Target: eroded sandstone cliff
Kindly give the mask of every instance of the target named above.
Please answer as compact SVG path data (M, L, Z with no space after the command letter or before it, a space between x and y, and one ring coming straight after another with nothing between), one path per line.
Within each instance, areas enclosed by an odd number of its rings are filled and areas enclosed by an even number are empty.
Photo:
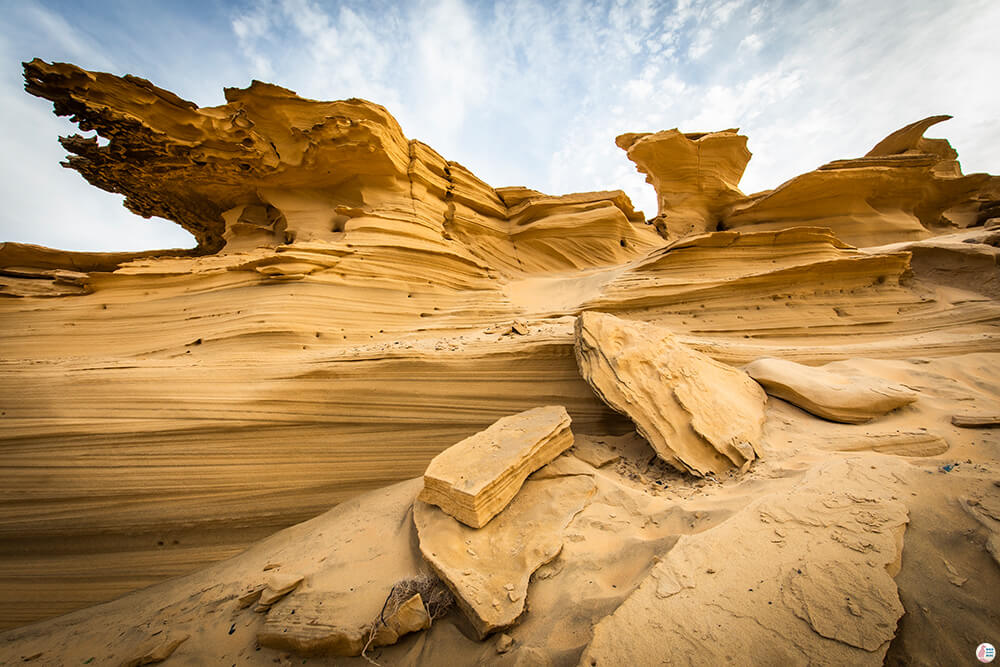
M734 651L769 661L955 662L1000 623L985 593L1000 586L995 557L1000 448L997 430L961 427L994 423L1000 365L997 176L963 175L948 141L922 137L942 116L919 121L887 136L865 157L833 162L764 193L745 195L737 187L750 155L738 131L629 133L617 140L658 192L658 214L647 222L620 190L552 196L524 187L493 187L403 132L385 108L362 100L317 102L265 82L226 91L226 105L203 109L145 81L35 60L25 64L26 89L98 137L63 137L69 165L97 187L124 194L130 211L172 219L196 236L198 248L144 253L70 253L20 244L0 245L1 466L7 483L0 497L0 625L19 626L158 584L102 606L5 633L0 660L139 662L159 656L191 662L315 660L367 650L384 664L606 664L617 659L706 661ZM502 418L543 406L559 406L559 446L540 459L528 428L497 470L452 455L450 487L484 476L502 491L469 502L484 514L467 525L419 499L422 477L434 455L461 441L490 444L480 433Z

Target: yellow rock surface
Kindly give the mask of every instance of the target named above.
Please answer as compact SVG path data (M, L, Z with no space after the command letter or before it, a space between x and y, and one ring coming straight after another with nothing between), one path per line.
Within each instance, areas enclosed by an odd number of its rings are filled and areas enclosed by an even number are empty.
M899 385L888 383L876 378L857 376L850 377L780 359L764 358L754 361L746 366L745 371L771 395L784 399L818 416L835 421L849 423L862 423L870 421L886 413L911 403L917 399L917 393Z
M742 371L718 362L680 343L668 330L642 322L626 321L604 313L585 312L578 319L575 331L575 350L581 373L605 402L630 418L661 459L683 471L689 471L697 475L715 474L747 465L755 459L762 434L766 397L761 387Z
M549 462L573 445L573 435L570 429L570 417L561 405L530 410L500 419L488 428L450 447L433 459L424 473L424 487L419 496L421 501L435 505L454 518L473 528L481 528L505 508L517 494L528 475Z

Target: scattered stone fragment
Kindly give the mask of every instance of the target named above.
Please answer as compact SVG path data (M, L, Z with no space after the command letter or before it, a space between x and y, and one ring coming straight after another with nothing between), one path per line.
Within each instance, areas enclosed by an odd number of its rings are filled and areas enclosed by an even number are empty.
M501 633L498 637L495 646L497 654L504 654L511 650L514 644L514 639L509 635L505 633Z
M179 646L189 638L188 634L168 634L153 637L139 648L134 657L123 661L122 667L136 667L163 662L172 655Z
M878 378L854 375L848 376L784 360L769 358L762 358L754 361L746 367L747 373L761 384L769 395L785 400L815 415L834 421L846 423L863 423L913 402L917 397L916 393L900 385L890 383Z
M236 608L239 610L244 609L254 604L259 600L264 589L264 587L258 587L246 593L238 598Z
M291 592L303 581L303 577L291 574L283 574L279 573L272 576L268 581L266 586L261 593L254 611L261 613L268 611L273 604Z
M1000 427L1000 415L956 415L951 418L951 423L956 426L962 428L995 428Z
M468 438L447 449L432 460L424 475L424 487L419 496L420 500L437 506L466 525L476 528L484 526L512 500L529 474L550 462L573 444L569 415L561 405L530 410L498 420L487 429Z
M584 437L576 436L571 452L574 456L596 468L615 462L621 459L621 454L615 451L601 440L597 440L591 437Z
M964 585L968 580L968 578L962 576L948 560L942 558L942 560L946 570L948 580L954 585L960 587Z
M823 449L839 451L872 451L900 456L915 457L936 456L949 450L949 445L941 436L927 431L898 431L894 432L868 432L861 434L833 434L825 437L822 445Z
M454 594L458 605L480 638L513 625L524 611L529 580L533 572L559 554L564 543L563 531L577 513L583 509L596 486L589 476L575 475L550 479L527 481L513 502L490 523L479 529L473 529L457 521L433 505L418 501L414 504L414 521L418 533L420 550L426 560Z
M746 373L718 362L682 344L666 329L643 322L627 321L604 313L585 312L577 320L575 332L575 352L581 374L608 405L629 417L661 458L678 469L698 475L715 474L743 466L755 458L764 423L766 398L764 392Z

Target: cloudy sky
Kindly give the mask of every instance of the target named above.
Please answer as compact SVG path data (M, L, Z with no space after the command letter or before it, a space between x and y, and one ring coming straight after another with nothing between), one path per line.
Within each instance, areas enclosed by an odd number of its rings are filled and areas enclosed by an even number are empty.
M524 185L552 193L621 188L650 216L656 213L653 192L613 142L617 133L679 128L686 132L741 127L754 154L741 186L745 193L765 189L832 159L862 155L884 135L909 122L940 112L956 116L929 134L948 137L959 152L965 171L1000 172L1000 92L995 71L1000 59L1000 0L703 0L558 2L437 0L335 2L331 0L163 1L0 0L4 20L0 26L0 238L79 250L129 250L193 245L192 237L172 223L135 217L121 206L121 197L89 187L79 175L58 165L64 154L56 139L76 128L51 114L51 104L23 93L20 61L37 57L115 73L139 75L205 107L223 103L223 86L246 86L253 78L274 82L316 99L366 98L388 107L409 137L421 139L495 186Z

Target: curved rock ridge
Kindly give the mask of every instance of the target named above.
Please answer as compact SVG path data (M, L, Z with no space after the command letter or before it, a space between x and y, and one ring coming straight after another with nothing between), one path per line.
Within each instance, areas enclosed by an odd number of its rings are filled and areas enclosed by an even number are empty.
M865 157L833 161L768 191L746 196L737 187L751 155L746 146L747 138L734 129L704 133L683 133L676 129L654 133L631 133L620 135L616 142L655 188L658 199L658 215L654 220L658 231L669 240L720 229L778 230L801 225L828 227L843 240L856 245L870 245L926 238L935 230L960 227L983 222L996 211L1000 198L1000 179L986 174L962 175L957 153L945 139L923 138L926 129L952 117L939 114L908 125L884 138Z
M993 206L1000 180L987 174L962 175L956 152L945 139L923 139L923 132L936 123L946 120L951 116L933 116L906 126L889 135L862 158L834 161L784 183L773 190L759 193L733 205L720 224L722 229L779 229L799 224L829 227L843 240L855 245L863 246L926 238L941 229L964 227L981 222L980 211Z
M911 403L917 399L917 393L902 386L886 382L878 378L859 376L847 376L781 359L763 358L754 361L745 368L750 377L760 383L769 394L785 400L818 416L834 421L855 424L868 422L891 411Z
M325 102L304 99L287 89L255 80L247 89L227 88L225 106L202 108L137 77L90 72L65 63L49 64L37 59L24 65L27 92L53 101L56 114L70 116L85 131L93 130L108 143L76 135L60 139L71 155L65 163L99 188L126 195L125 205L138 215L163 217L176 222L194 235L202 253L231 252L317 242L336 245L344 255L357 246L378 254L380 245L453 254L472 264L485 276L488 267L502 272L545 271L617 263L657 244L658 238L621 191L551 197L521 187L510 204L462 165L445 159L422 142L407 139L395 119L383 107L360 99Z
M575 329L575 352L581 374L609 406L629 416L660 458L676 468L701 476L747 466L755 459L763 428L766 397L760 387L742 371L722 364L680 343L668 330L642 322L626 321L604 313L585 312L578 318Z

